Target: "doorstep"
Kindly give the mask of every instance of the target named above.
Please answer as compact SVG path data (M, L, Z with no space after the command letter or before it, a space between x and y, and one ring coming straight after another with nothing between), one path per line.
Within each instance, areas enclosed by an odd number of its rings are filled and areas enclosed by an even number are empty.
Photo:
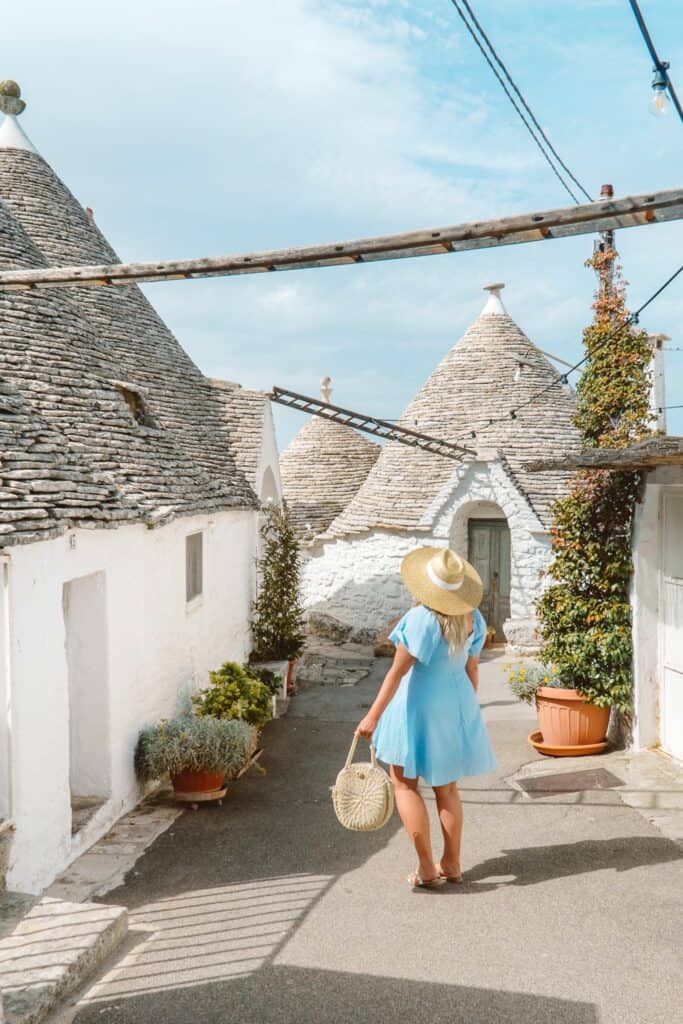
M124 907L84 903L73 903L51 897L38 897L6 892L0 899L0 916L3 936L0 940L0 984L6 1024L40 1024L61 999L81 985L123 940L128 930L128 915Z

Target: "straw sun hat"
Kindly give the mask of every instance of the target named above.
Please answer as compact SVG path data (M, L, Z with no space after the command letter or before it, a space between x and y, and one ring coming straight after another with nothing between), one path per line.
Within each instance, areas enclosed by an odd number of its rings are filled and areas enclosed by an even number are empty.
M447 615L465 614L478 606L483 596L483 585L480 577L472 565L451 549L423 546L409 553L402 561L401 574L408 589L415 599L429 608Z

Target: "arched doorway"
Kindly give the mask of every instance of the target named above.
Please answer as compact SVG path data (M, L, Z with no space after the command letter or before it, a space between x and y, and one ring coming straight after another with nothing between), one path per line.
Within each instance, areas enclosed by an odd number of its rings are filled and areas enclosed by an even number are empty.
M456 514L451 532L451 544L455 549L464 553L480 575L484 586L484 592L480 608L488 626L495 630L495 642L505 642L503 623L510 618L511 606L511 538L507 520L501 508L493 502L477 501L467 503L459 508Z

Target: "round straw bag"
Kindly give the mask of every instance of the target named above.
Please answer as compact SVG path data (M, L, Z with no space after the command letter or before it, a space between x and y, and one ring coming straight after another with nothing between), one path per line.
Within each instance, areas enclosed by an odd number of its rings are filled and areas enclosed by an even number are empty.
M393 789L389 776L377 763L374 747L370 744L371 763L352 763L359 737L355 734L344 767L339 773L332 791L333 806L338 820L345 828L355 831L372 831L383 827L388 821L393 811L394 802Z

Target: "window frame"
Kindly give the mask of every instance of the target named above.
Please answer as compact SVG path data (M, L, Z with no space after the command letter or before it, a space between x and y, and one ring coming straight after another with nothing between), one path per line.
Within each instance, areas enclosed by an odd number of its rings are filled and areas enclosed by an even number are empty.
M204 592L204 530L196 530L185 535L185 598L187 607L193 607L202 602ZM193 553L192 548L197 545L197 538L199 538L198 549Z

